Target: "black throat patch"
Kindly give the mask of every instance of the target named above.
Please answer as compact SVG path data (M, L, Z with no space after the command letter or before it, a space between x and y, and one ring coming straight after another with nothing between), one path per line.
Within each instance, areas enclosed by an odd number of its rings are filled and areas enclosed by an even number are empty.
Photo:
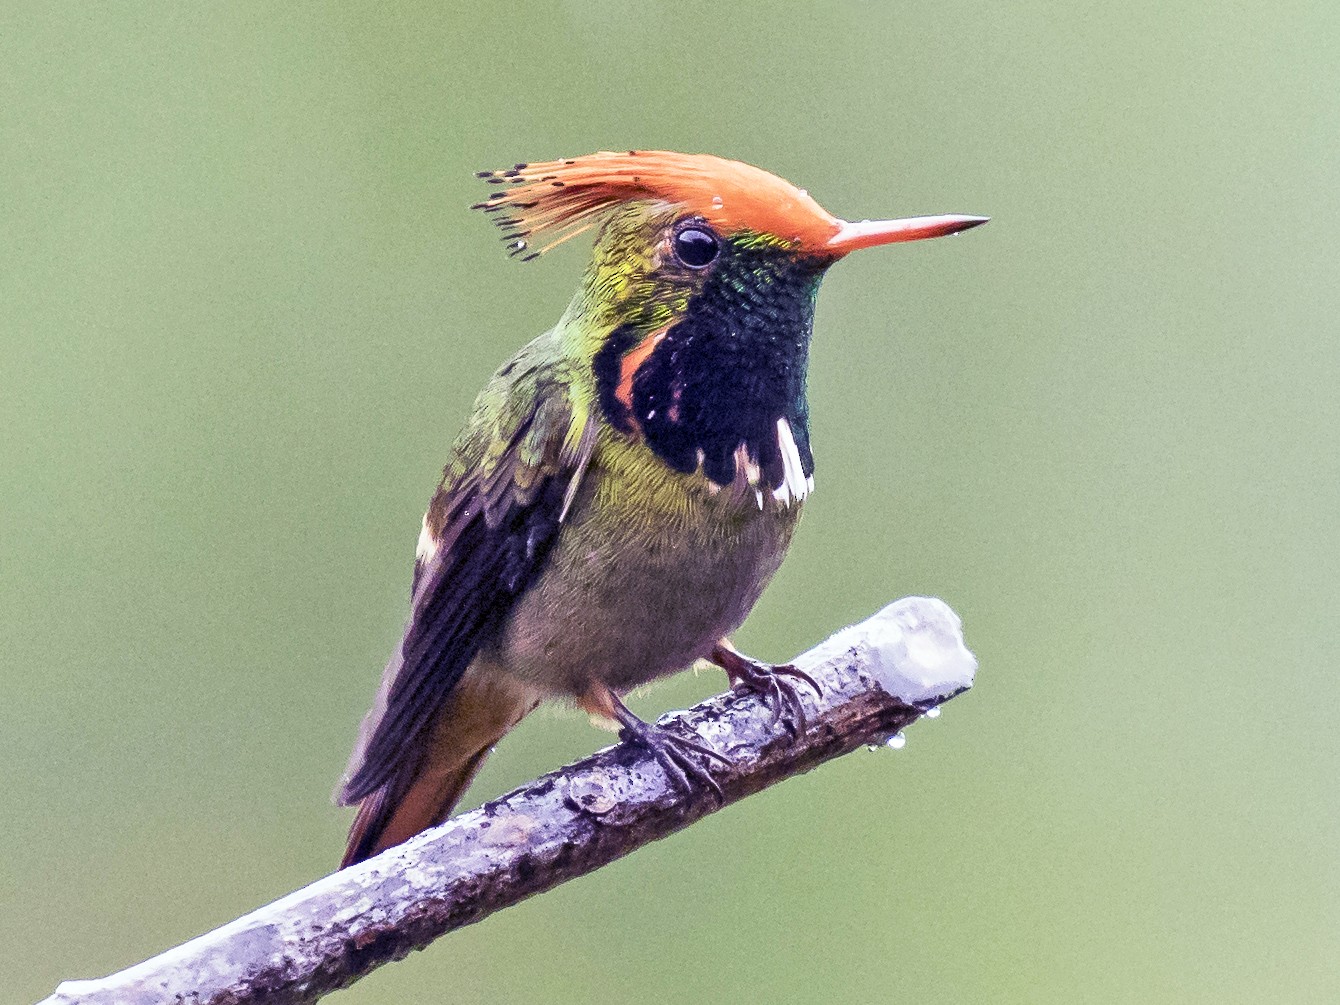
M814 469L808 434L806 376L815 300L824 266L776 248L725 243L720 259L700 290L633 375L630 410L618 394L623 356L648 334L629 325L615 330L593 361L601 407L615 428L631 433L639 429L653 451L674 469L689 474L701 464L705 475L720 486L729 485L736 476L735 451L742 442L760 467L762 484L774 489L784 481L784 464L778 441L778 419L788 421L806 478Z

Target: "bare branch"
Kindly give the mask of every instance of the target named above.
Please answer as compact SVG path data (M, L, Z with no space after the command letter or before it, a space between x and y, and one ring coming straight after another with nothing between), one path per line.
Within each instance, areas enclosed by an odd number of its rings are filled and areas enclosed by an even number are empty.
M168 1001L204 1005L309 1003L434 939L571 878L593 871L720 808L706 791L687 796L670 784L658 764L641 750L620 744L556 771L359 865L339 872L132 968L99 980L64 982L42 1005L146 1005ZM963 646L957 617L941 601L910 597L837 634L795 662L823 686L820 698L805 693L806 735L794 741L779 731L768 708L755 696L727 693L660 720L667 728L690 734L730 758L730 768L712 767L728 804L861 746L885 742L933 707L971 686L976 661Z

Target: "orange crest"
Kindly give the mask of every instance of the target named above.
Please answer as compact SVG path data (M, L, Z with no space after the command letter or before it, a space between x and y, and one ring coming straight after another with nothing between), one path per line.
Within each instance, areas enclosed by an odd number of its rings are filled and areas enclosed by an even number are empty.
M834 257L832 244L843 225L803 191L777 176L743 163L710 155L693 155L662 151L629 151L625 153L600 152L574 159L518 165L508 170L478 173L487 182L505 187L474 207L492 214L511 245L511 253L529 260L597 225L605 212L621 203L640 200L664 202L701 217L726 234L745 230L771 235L803 251ZM530 250L537 236L548 240L543 246Z

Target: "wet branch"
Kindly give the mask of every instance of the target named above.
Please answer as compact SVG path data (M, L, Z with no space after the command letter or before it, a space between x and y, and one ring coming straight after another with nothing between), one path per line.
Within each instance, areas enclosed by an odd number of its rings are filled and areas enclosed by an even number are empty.
M620 744L569 765L359 865L337 872L241 918L117 974L97 980L67 981L39 1005L143 1005L165 1002L217 1005L308 1003L462 926L591 871L695 822L722 805L706 791L687 796L669 784L659 765L641 750ZM728 804L864 745L884 742L930 709L971 686L975 661L962 645L957 616L939 601L910 597L839 633L794 662L823 686L820 699L802 687L808 728L804 737L790 743L757 697L727 693L660 720L669 729L685 732L730 758L730 767L711 767Z

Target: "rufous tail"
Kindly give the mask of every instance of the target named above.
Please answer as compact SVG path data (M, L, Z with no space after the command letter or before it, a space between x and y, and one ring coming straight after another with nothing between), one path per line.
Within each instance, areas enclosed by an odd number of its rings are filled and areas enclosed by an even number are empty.
M430 747L416 765L391 777L385 784L360 802L340 868L351 866L397 844L446 819L464 793L497 741L537 705L536 695L513 680L472 668L457 685L435 722L428 741Z

